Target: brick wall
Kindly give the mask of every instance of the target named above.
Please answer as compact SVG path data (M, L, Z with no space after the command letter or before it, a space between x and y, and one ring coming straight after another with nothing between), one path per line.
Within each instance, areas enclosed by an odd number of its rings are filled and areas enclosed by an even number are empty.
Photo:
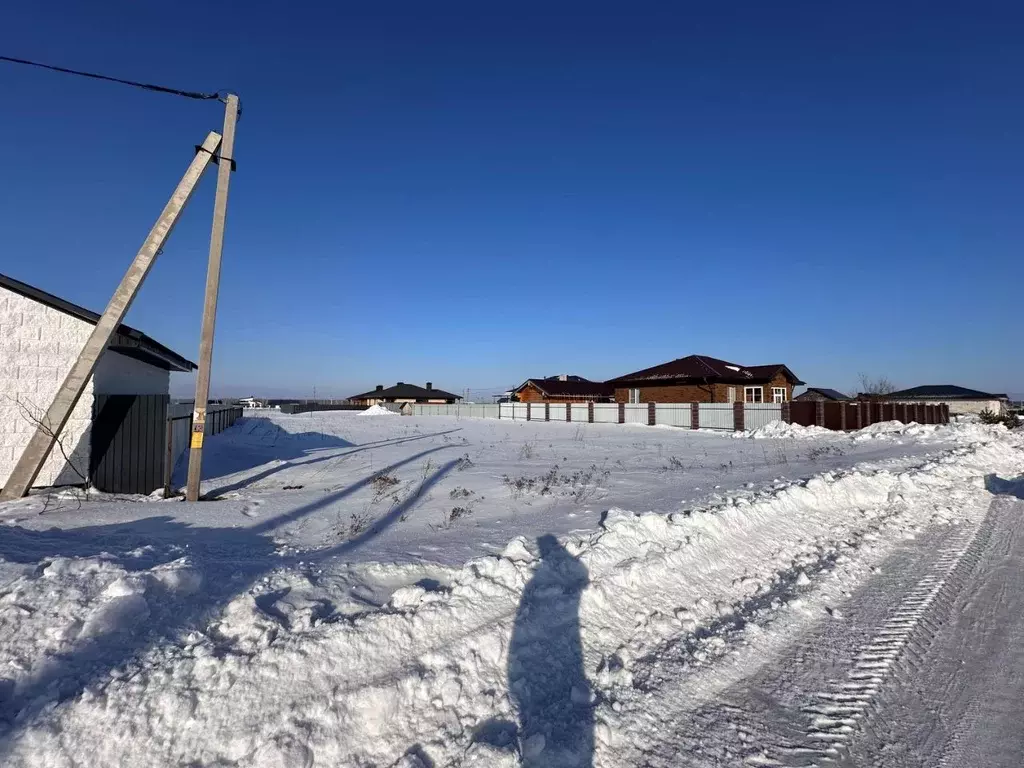
M707 385L669 385L640 387L640 403L729 403L729 389L734 388L734 402L744 402L746 384L739 383L733 384L712 383ZM784 387L786 391L786 401L792 400L793 386L779 373L771 382L752 385L763 387L763 402L772 403L772 387ZM629 388L615 388L615 402L629 402Z
M29 413L41 418L92 330L90 324L0 287L0 484L5 483L36 427ZM84 475L89 471L89 435L93 404L93 384L90 380L60 437L60 441L75 468ZM36 479L36 485L80 484L83 478L67 463L56 446Z

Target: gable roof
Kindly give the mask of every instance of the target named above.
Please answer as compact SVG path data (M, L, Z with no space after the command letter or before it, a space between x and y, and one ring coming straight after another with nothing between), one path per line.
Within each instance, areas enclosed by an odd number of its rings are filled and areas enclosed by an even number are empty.
M987 393L954 385L924 385L890 393L884 397L891 399L929 399L960 400L979 399L983 400L1000 399L1007 399L1007 395Z
M691 355L612 379L607 383L650 382L686 379L729 381L747 381L752 382L769 381L781 370L796 384L803 384L787 366L779 364L752 366L743 366L713 357L701 355Z
M162 369L171 371L188 372L194 370L199 366L139 331L125 324L120 324L107 349L136 359ZM0 286L25 297L95 326L100 318L99 314L15 279L0 273Z
M568 376L565 381L557 377L535 378L528 379L512 392L518 392L530 384L537 388L542 394L552 397L569 396L599 396L611 397L614 393L614 387L607 383L590 381L580 376Z
M350 400L367 399L375 398L380 399L447 399L462 400L461 396L435 388L428 389L416 385L399 382L394 386L380 390L374 390L349 397Z
M828 388L808 387L806 391L811 392L815 392L829 399L838 401L841 400L848 400L852 399L837 390Z

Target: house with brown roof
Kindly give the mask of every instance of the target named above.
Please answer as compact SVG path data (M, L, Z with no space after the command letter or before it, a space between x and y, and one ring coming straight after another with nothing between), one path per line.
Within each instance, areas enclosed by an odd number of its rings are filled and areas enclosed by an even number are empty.
M787 366L780 364L746 366L703 355L691 355L615 378L605 383L614 388L614 401L629 403L724 403L739 402L758 403L787 402L792 400L793 387L804 384Z
M557 376L528 379L512 392L520 402L537 402L560 403L583 402L613 402L614 388L607 383L591 381L581 376L564 374Z
M363 405L372 406L376 404L385 403L411 404L415 403L430 404L451 404L463 398L461 396L435 388L431 382L427 382L425 387L399 382L394 386L386 388L382 385L377 385L375 390L352 396L348 398L348 402L355 405Z

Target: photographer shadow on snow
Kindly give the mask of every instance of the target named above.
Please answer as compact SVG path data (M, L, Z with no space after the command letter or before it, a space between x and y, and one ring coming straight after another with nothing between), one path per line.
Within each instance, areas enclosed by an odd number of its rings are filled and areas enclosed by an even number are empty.
M540 563L525 589L517 611L509 648L508 673L509 688L518 716L518 733L522 765L585 768L592 765L594 725L591 690L584 671L579 612L581 596L589 581L587 569L560 544L554 535L543 535L538 540Z

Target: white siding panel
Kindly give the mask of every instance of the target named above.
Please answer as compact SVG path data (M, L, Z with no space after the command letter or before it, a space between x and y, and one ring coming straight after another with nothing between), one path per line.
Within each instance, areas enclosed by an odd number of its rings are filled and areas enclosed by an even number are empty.
M560 421L564 422L566 418L566 404L551 403L549 406L549 417L550 421Z
M669 404L655 404L655 423L672 426L689 428L691 425L691 404L687 403L673 403Z
M526 420L527 416L527 403L512 403L512 418L516 420Z
M612 404L594 403L594 423L618 423L618 404Z
M782 409L781 404L763 403L765 404L751 404L749 403L744 405L744 426L746 430L752 430L763 426L773 421L781 420L782 416Z
M513 416L513 403L500 403L499 406L499 418L504 419L511 419Z
M587 404L571 404L571 418L573 422L589 422L589 408Z
M625 404L625 423L630 424L640 424L647 425L649 421L649 413L648 404Z
M735 423L732 404L699 404L699 428L714 429L733 430Z

